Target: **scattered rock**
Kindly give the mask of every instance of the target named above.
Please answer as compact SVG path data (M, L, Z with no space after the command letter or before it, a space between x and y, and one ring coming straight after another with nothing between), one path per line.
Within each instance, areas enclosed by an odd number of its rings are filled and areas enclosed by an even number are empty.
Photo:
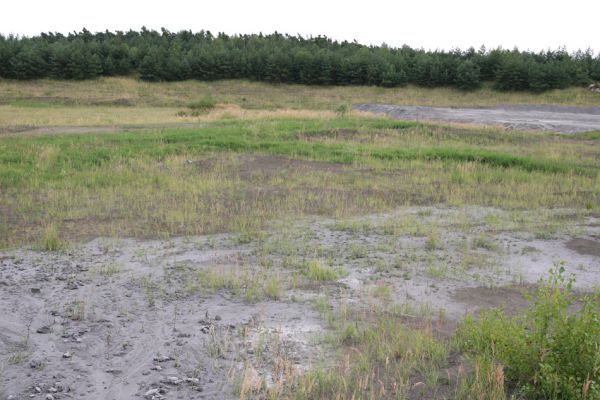
M72 354L68 351L64 353L63 352L62 358L67 359L71 358L72 356Z
M156 358L155 356L153 360L156 362L162 363L164 362L173 361L174 359L173 357L167 356L157 356Z
M220 321L222 319L220 315L215 315L214 319L217 321Z
M156 400L160 400L164 399L164 396L162 396L160 389L149 389L144 395L145 398L147 399Z
M179 378L175 376L171 376L166 378L161 381L166 384L173 385L178 385L182 383L184 381Z
M31 293L37 294L41 292L41 289L36 287L30 289Z
M47 400L53 400L56 398L51 394L47 394L45 398Z
M51 329L50 326L43 326L39 328L35 331L39 334L46 334L50 333Z
M120 375L122 372L122 370L118 369L110 368L112 369L106 369L105 372L114 375Z
M32 359L29 364L30 368L34 369L38 369L42 367L43 365L43 361L38 359Z

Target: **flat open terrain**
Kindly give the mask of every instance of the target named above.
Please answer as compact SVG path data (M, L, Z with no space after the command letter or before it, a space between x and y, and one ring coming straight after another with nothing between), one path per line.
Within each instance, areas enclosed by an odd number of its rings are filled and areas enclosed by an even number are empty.
M567 133L589 132L600 129L600 107L574 107L541 105L535 106L518 105L508 106L499 106L492 108L452 108L430 107L388 105L378 104L363 104L355 106L355 110L383 114L397 119L406 120L442 121L447 122L477 124L487 126L494 125L523 130L540 130Z
M487 88L467 93L445 89L319 88L234 82L149 84L130 79L104 79L85 82L0 82L0 394L1 398L186 399L256 398L333 399L506 399L521 395L510 364L500 359L489 360L473 350L465 318L495 307L517 316L528 311L554 268L576 276L572 289L575 310L600 287L600 145L598 131L577 128L570 134L557 133L564 119L554 112L567 111L579 128L587 116L565 107L600 107L600 95L574 88L537 95L493 92ZM517 112L529 103L531 112L553 114L550 126L450 118L450 122L355 111L349 105L368 104L440 107L501 107L507 112ZM209 98L216 104L201 108L194 105Z

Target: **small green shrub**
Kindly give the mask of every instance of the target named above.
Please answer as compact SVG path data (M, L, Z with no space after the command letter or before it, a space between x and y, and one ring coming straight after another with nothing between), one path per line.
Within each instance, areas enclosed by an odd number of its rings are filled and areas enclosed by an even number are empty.
M210 97L205 97L205 98L193 101L187 104L187 107L192 110L197 111L207 111L216 107L216 101Z
M352 109L351 105L347 102L343 102L336 107L334 111L341 117L345 117Z
M464 349L503 365L507 383L521 396L532 399L580 400L600 398L600 322L598 308L599 294L586 298L582 306L576 312L572 311L575 300L572 290L574 278L566 278L564 266L560 264L552 269L548 280L540 283L532 308L521 315L509 318L503 311L495 310L483 312L477 319L470 317L465 320L458 329L459 342Z

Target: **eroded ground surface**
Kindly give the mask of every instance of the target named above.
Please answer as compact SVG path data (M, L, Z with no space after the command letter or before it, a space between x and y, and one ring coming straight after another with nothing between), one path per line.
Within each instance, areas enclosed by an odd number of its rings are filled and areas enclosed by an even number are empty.
M298 222L279 221L270 230L249 235L216 235L147 241L124 239L99 239L59 252L42 252L31 248L0 251L0 353L2 357L1 389L10 399L41 398L128 399L132 398L207 399L236 398L240 389L262 379L268 385L280 380L291 369L300 371L333 361L326 338L328 327L315 306L321 298L334 305L348 304L360 308L379 301L402 305L406 316L433 315L454 321L488 307L502 307L510 311L528 306L523 293L545 275L554 263L564 262L568 272L577 274L576 290L589 293L600 285L600 221L584 213L567 210L514 212L482 207L451 208L402 208L395 212L341 220L309 219Z
M583 107L536 105L524 105L500 106L492 108L456 108L390 105L384 104L361 104L354 106L355 110L383 114L396 119L409 120L441 121L459 123L470 123L482 125L498 125L513 129L551 131L565 133L574 133L592 131L600 129L600 107Z

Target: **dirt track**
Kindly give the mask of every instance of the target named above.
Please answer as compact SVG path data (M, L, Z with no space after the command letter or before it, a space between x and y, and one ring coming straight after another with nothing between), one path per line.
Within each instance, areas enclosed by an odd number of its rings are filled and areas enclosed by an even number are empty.
M395 119L439 121L462 123L470 123L484 125L499 125L512 129L554 131L562 133L577 133L591 131L600 129L600 107L588 107L584 108L576 107L542 105L538 106L527 105L513 106L502 106L491 108L454 108L411 106L377 104L362 104L354 106L354 110L384 114Z

